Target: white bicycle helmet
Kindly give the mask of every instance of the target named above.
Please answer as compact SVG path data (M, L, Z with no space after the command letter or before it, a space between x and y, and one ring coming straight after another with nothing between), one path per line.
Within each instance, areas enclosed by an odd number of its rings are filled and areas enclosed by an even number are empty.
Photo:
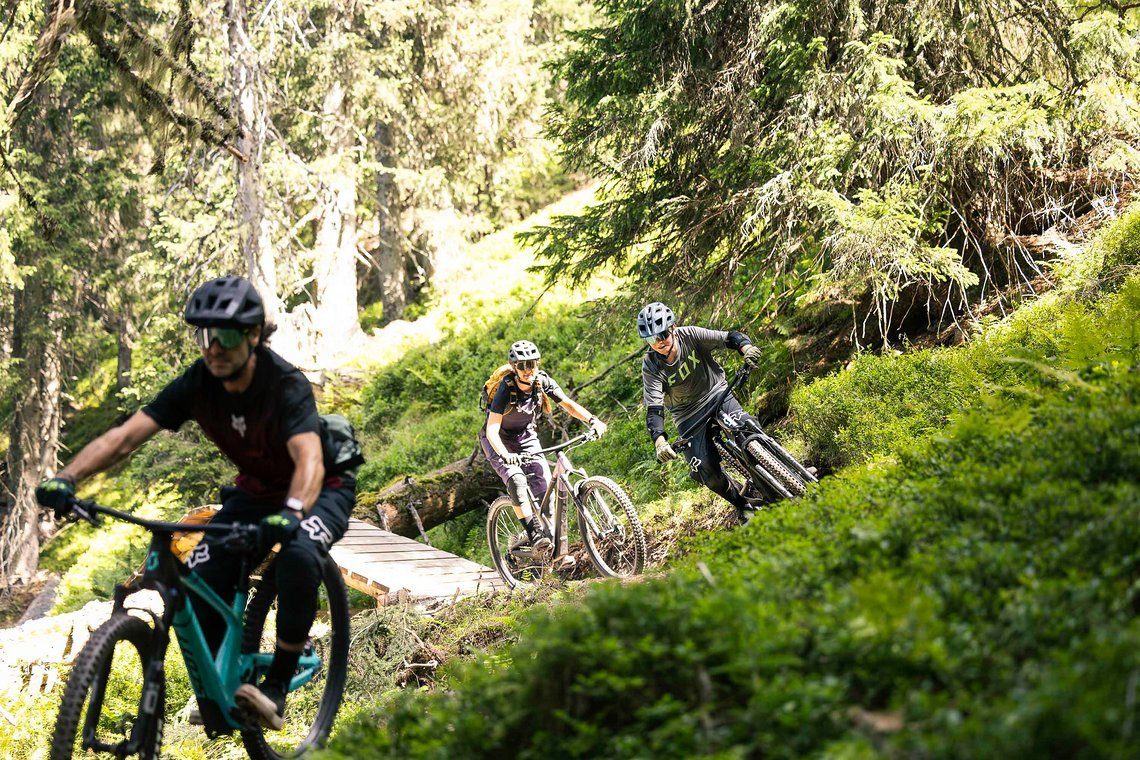
M647 339L665 332L675 323L675 316L671 309L663 303L653 302L644 307L639 313L637 319L637 327L639 338Z
M508 351L508 362L513 365L521 361L530 360L538 360L541 356L540 351L534 343L524 340L513 342Z

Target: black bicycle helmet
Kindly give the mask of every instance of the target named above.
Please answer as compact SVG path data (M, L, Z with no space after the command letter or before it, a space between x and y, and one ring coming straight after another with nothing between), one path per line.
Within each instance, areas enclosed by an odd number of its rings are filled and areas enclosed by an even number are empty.
M663 303L654 302L645 306L639 313L637 319L637 327L639 338L646 339L664 332L675 323L675 318L671 309Z
M185 308L184 318L189 324L200 327L251 327L264 325L265 313L262 299L250 281L243 277L229 276L214 279L198 287L191 296Z
M508 362L514 364L520 361L529 360L538 360L541 356L540 352L535 344L529 341L524 340L514 342L510 347L508 353Z

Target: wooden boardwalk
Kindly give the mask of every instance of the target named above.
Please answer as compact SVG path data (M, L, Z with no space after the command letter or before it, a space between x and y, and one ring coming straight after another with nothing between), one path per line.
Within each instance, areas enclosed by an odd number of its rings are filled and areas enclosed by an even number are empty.
M346 535L330 549L330 555L338 565L348 586L373 596L382 604L398 600L427 602L501 590L506 586L495 570L456 556L411 539L399 536L359 520L351 519Z

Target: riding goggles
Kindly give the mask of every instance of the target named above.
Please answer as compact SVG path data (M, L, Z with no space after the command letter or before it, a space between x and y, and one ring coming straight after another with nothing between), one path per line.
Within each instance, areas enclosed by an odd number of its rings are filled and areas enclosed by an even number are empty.
M517 370L525 370L536 369L539 364L539 359L530 359L528 360L521 360L514 363L514 368Z
M670 328L650 336L644 339L648 344L653 345L663 342L668 339L671 333Z
M193 336L196 343L202 350L207 350L213 342L217 341L222 348L228 350L239 346L245 338L246 331L234 328L224 327L197 327L193 332Z

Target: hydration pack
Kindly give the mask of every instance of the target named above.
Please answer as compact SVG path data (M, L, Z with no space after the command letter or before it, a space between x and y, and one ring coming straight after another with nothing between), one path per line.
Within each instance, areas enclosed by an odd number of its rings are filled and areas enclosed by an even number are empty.
M522 393L517 387L514 369L510 364L505 364L493 371L483 387L480 396L480 411L488 412L490 404L501 382L506 378L511 389L511 394L505 414L511 406L517 406L517 399ZM539 377L545 373L538 372L535 379L535 391L540 394L543 412L550 415L553 410L553 405L550 399L542 389Z
M347 418L338 414L319 415L320 433L326 476L345 475L355 476L355 471L365 460L353 427Z

